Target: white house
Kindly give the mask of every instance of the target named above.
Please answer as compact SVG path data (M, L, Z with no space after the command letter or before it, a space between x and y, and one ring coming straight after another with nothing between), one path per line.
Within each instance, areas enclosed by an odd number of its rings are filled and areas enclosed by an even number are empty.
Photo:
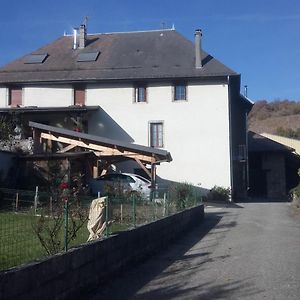
M102 34L86 34L86 28L82 25L79 31L72 36L64 36L49 44L7 65L0 69L0 112L27 110L27 119L60 127L68 127L66 118L53 118L53 116L72 114L76 110L84 122L84 129L87 133L126 142L166 149L172 154L173 162L160 165L157 175L162 179L179 182L189 182L209 189L215 185L231 188L234 196L244 196L247 188L247 157L246 116L252 105L248 99L240 95L240 76L201 49L201 30L195 30L195 44L188 40L173 29L167 30ZM38 111L43 111L43 117Z

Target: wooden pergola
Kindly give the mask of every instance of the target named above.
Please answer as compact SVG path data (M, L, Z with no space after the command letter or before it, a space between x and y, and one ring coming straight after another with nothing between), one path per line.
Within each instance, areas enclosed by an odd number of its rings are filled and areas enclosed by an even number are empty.
M44 145L46 140L49 152L64 155L73 151L86 151L93 152L97 158L97 159L93 168L93 178L106 173L107 169L113 164L127 160L134 160L146 173L151 178L152 186L153 188L155 186L156 178L156 166L163 162L168 162L172 161L171 155L168 151L121 141L114 140L89 134L46 125L34 122L29 122L29 127L31 127L33 131L34 147L34 155L45 153ZM61 147L55 150L52 146L52 142L57 142ZM99 175L99 161L102 161L101 171ZM147 165L151 167L149 172Z

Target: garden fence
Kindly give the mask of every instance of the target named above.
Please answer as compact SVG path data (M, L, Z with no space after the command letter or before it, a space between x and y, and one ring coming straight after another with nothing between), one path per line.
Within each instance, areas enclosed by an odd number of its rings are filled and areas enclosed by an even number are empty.
M4 270L21 264L30 262L71 248L87 242L89 235L87 227L90 205L94 197L84 195L64 194L60 192L50 193L39 191L38 186L35 191L16 190L0 188L0 270ZM198 204L202 199L194 193L181 200L172 195L168 189L157 189L151 194L150 199L145 200L134 194L118 197L107 197L105 201L105 223L109 224L102 233L106 237L114 233L132 228L162 218Z

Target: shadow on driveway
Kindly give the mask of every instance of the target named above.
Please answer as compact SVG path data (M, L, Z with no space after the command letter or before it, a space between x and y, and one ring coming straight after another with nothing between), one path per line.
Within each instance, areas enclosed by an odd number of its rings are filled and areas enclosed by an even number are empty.
M249 295L258 292L253 290L249 284L241 281L231 282L224 284L217 284L207 281L204 283L193 287L183 286L184 281L180 278L187 280L191 274L201 276L200 272L205 272L205 267L209 267L206 263L225 260L230 255L216 256L212 256L210 251L224 236L224 232L237 225L235 221L223 222L219 223L227 214L233 216L232 212L221 211L207 213L202 223L180 239L171 244L168 248L135 267L133 266L109 281L101 283L96 289L90 291L89 295L84 299L160 299L187 298L188 295L194 294L196 299L216 299L220 297L225 297L237 289L244 289L244 295ZM199 243L205 236L209 237L204 244ZM209 233L213 233L210 238Z

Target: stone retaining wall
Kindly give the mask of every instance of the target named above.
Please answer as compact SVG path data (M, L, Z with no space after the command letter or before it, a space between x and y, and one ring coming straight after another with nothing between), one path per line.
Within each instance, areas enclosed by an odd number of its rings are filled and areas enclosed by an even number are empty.
M163 248L182 233L190 229L194 226L200 223L204 216L204 206L201 205L165 218L136 228L128 231L121 232L108 238L90 243L70 250L66 253L61 253L53 256L42 261L33 263L6 271L0 273L0 299L44 299L64 299L74 297L78 299L80 293L84 293L87 289L108 278L125 268L142 260Z

